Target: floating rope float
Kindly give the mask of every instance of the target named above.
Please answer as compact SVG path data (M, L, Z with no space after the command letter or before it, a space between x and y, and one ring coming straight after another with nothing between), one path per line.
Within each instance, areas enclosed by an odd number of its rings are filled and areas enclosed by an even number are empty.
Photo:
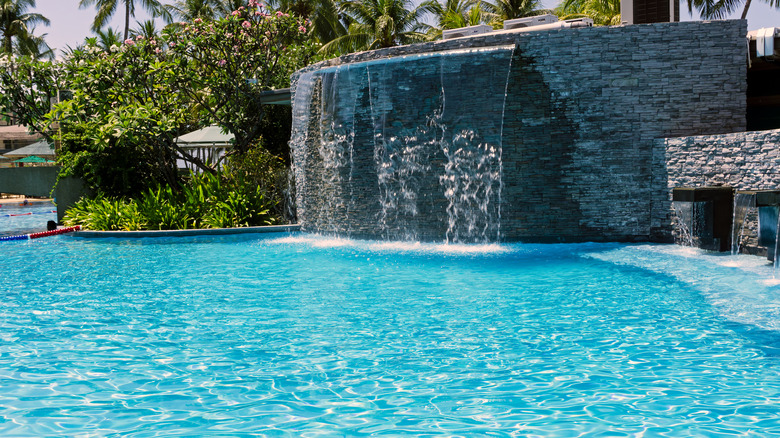
M47 214L54 213L58 212L55 210L51 210L53 211L37 212L31 212L15 214L8 214L0 215L0 217L10 217L25 216L37 214Z
M51 236L64 234L80 230L81 226L79 225L70 227L66 227L54 230L28 234L11 236L0 237L0 241L4 241L27 240L34 239Z

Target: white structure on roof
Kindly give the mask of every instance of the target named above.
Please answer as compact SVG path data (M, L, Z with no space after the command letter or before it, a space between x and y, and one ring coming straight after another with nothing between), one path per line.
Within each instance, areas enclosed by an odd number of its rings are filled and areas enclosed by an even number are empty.
M212 125L183 135L176 138L176 144L188 153L206 163L212 164L219 163L223 160L227 150L232 148L232 144L235 137L232 133L225 133L221 127ZM183 160L179 159L176 166L180 169L186 169L194 171L197 169L194 165Z

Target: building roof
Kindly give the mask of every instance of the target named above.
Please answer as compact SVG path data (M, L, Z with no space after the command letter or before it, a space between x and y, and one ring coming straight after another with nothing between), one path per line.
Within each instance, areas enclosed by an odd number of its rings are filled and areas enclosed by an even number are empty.
M10 158L22 157L34 155L44 157L55 157L55 151L54 146L45 140L42 140L29 145L4 154L5 157Z
M213 125L188 133L176 138L176 143L182 146L193 146L216 145L229 145L235 137L232 133L224 133L221 127L214 125Z

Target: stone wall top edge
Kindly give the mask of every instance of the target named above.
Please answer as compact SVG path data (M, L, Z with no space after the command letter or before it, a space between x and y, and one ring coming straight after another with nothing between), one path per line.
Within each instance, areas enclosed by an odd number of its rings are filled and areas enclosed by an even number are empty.
M352 63L376 60L398 56L436 52L469 48L478 48L512 44L523 46L538 38L563 37L570 36L570 41L577 44L587 44L588 33L593 36L622 35L629 37L636 35L646 36L656 34L660 35L667 29L685 33L692 33L703 28L713 37L733 38L747 34L747 20L716 20L709 21L674 22L615 26L600 26L584 28L563 28L544 31L511 33L496 32L470 37L434 41L354 53L322 61L304 68L294 73L295 77L305 72ZM740 39L739 44L745 44Z
M746 138L764 137L775 136L780 137L780 129L772 129L774 130L752 131L743 131L727 133L677 137L659 138L658 141L695 141L702 142L722 138Z

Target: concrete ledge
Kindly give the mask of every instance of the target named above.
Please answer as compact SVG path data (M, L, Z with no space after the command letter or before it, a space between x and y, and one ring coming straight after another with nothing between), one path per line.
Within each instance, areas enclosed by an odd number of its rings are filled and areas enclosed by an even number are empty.
M293 224L291 225L263 226L253 227L229 228L199 229L175 230L155 230L133 231L79 231L72 234L73 237L90 238L135 238L158 237L184 237L208 235L226 235L260 233L293 232L300 230L300 224Z

